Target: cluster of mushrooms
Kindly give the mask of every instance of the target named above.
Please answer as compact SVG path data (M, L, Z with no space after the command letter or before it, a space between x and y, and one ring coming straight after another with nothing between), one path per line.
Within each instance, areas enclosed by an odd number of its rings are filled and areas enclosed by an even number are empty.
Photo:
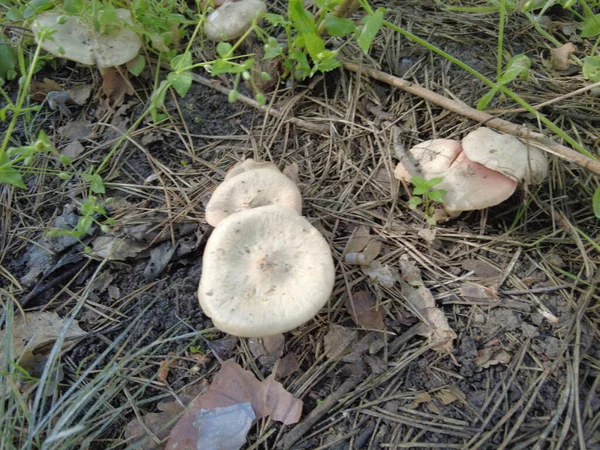
M301 215L302 199L296 184L271 163L259 163L250 159L235 165L227 174L224 181L216 188L205 209L207 223L215 227L205 247L202 274L198 291L199 302L204 312L221 331L240 337L266 337L290 331L314 317L326 303L332 293L335 277L334 263L328 241Z
M447 190L443 206L450 216L454 217L464 211L479 210L494 206L508 199L515 191L519 183L539 184L547 177L548 165L545 155L541 150L524 144L515 137L498 133L486 127L481 127L468 134L460 141L445 139L436 139L423 142L410 149L407 154L409 161L402 161L397 165L394 175L399 180L410 182L412 175L419 174L427 180L440 177L444 180L434 188Z

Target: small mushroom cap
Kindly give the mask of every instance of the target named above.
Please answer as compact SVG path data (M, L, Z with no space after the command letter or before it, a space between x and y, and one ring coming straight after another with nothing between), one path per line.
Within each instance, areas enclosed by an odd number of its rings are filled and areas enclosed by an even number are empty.
M435 188L447 190L444 200L445 209L453 216L463 211L478 210L494 206L508 199L515 191L517 183L504 175L472 161L462 152L458 156L450 169L442 175L444 180Z
M204 32L207 38L217 42L235 39L241 36L247 31L255 17L263 15L266 11L266 4L259 0L241 0L239 1L228 1L216 9L208 16L207 21L204 26Z
M411 148L409 151L415 162L419 165L421 172L425 178L431 178L440 174L448 169L462 150L460 142L449 139L433 139L421 143Z
M242 162L236 163L227 173L225 177L225 181L235 176L240 174L251 170L262 169L270 169L279 172L279 170L276 165L270 162L257 162L250 158Z
M396 167L394 171L394 177L399 180L407 182L410 182L412 178L412 174L410 173L402 162L399 162Z
M300 215L302 208L302 198L299 190L292 180L281 173L270 168L262 168L244 172L230 178L225 181L216 188L206 207L205 213L206 221L211 225L215 227L226 217L244 210L275 204L292 210Z
M45 39L42 44L43 49L56 56L78 62L87 65L95 65L100 68L115 67L126 63L137 56L143 44L141 39L134 31L127 27L122 27L113 33L105 34L98 34L91 25L87 25L79 18L75 16L66 16L65 22L61 24L57 20L64 15L57 12L49 11L38 15L31 26L36 42L39 42L39 33L42 27L48 27L56 30L51 38ZM125 9L117 9L117 14L120 22L131 24L131 13ZM60 47L65 53L59 52Z
M333 289L335 278L334 264L329 245L323 236L304 218L276 204L240 212L223 220L210 236L203 255L203 271L198 291L200 304L205 314L210 317L217 328L232 335L244 337L262 337L290 331L311 319L327 302Z
M534 147L524 145L520 140L513 136L500 134L486 127L481 127L466 135L462 142L462 147L469 159L493 170L500 172L518 182L524 181L531 184L540 183L547 177L548 165L544 152Z

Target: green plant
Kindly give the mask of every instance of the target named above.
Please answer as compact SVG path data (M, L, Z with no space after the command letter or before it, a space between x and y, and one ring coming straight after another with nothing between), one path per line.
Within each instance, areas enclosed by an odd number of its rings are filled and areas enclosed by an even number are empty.
M596 217L596 218L600 219L600 186L598 186L595 191L593 195L592 202L593 210Z
M420 176L412 176L411 183L414 186L411 197L408 202L409 207L414 210L417 210L421 205L427 218L427 222L432 225L435 225L436 221L433 217L434 209L433 203L443 203L447 191L443 189L434 189L434 187L438 185L443 181L443 177L438 177L427 180Z

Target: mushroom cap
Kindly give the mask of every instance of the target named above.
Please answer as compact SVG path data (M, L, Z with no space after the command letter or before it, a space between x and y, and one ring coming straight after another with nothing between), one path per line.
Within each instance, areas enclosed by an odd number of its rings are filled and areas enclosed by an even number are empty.
M419 165L421 172L425 178L432 178L447 170L462 150L460 142L449 139L433 139L421 143L411 148L409 151L415 162Z
M120 27L117 31L106 34L100 34L76 16L64 16L58 12L50 11L39 14L33 22L31 26L36 42L39 42L39 32L42 27L49 27L55 30L51 38L43 41L42 48L55 56L71 60L87 65L95 65L100 68L115 67L126 63L137 56L143 44L141 39L134 31L127 27ZM131 24L131 13L125 9L117 9L118 20L123 23ZM66 17L65 23L57 23L60 17ZM58 52L61 47L64 53Z
M270 168L262 168L244 172L230 178L225 181L216 188L206 207L205 214L207 223L215 227L229 215L245 210L273 204L279 205L300 214L302 207L302 200L300 192L294 182L281 173Z
M235 176L240 174L251 170L262 169L270 169L275 171L280 172L276 165L271 162L257 162L250 158L240 162L236 163L227 173L225 177L225 181Z
M243 337L262 337L290 331L312 318L327 302L333 289L335 277L334 263L328 243L318 231L305 218L277 205L271 205L240 212L223 220L208 239L203 256L203 271L198 291L200 304L205 314L210 317L217 328L230 334Z
M502 174L470 160L465 153L461 152L449 170L441 175L444 179L435 188L447 190L444 202L445 209L453 216L463 211L478 210L494 206L508 199L516 190L517 182Z
M226 2L216 9L208 16L207 21L204 26L204 32L207 38L213 41L226 41L238 38L244 34L250 26L254 18L263 14L267 11L265 3L259 0L241 0L239 1L230 1Z
M493 170L500 172L518 182L523 181L532 184L540 183L547 177L548 165L544 152L534 147L527 146L514 136L500 134L486 127L481 127L465 136L462 141L462 147L468 158Z
M399 180L407 182L410 182L412 178L412 175L402 162L399 162L396 167L394 171L394 177Z

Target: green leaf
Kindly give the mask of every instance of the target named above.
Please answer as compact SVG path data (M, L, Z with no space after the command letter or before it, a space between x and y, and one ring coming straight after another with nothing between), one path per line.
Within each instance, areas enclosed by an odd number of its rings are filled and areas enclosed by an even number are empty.
M190 88L192 83L192 74L189 72L184 72L180 73L172 72L168 74L167 78L173 87L181 97L185 97L186 94Z
M0 183L12 185L26 190L26 186L23 181L20 172L16 169L12 167L8 166L0 169Z
M263 15L263 17L266 21L273 25L279 25L284 26L289 24L289 22L283 16L276 14L267 13Z
M142 55L137 55L133 60L129 61L126 65L129 72L136 77L140 75L143 70L145 66L145 57Z
M422 204L423 202L423 200L419 197L414 196L409 199L408 204L409 208L413 210L416 210L418 206Z
M318 60L318 55L325 50L325 44L322 38L318 34L314 33L311 33L303 35L304 41L304 45L308 53L313 60Z
M429 179L427 182L427 186L431 188L439 184L443 181L443 177L436 177Z
M415 195L422 195L427 192L429 188L426 186L418 186L414 188L412 194Z
M598 186L595 191L592 200L593 209L595 217L599 219L600 219L600 186Z
M274 58L282 54L283 48L274 37L269 37L267 43L265 43L264 48L265 53L263 59L266 60Z
M581 25L581 37L588 38L596 36L600 33L600 14L596 14L587 18Z
M186 68L192 65L192 57L190 52L185 52L185 53L177 55L171 59L170 64L172 70L177 71L182 70L180 69Z
M295 28L299 35L309 34L310 33L317 34L318 32L315 23L314 16L304 8L303 0L290 0L288 12L290 18Z
M90 187L92 192L95 193L100 194L104 194L105 192L105 188L102 177L98 174L94 174L91 178L91 183Z
M411 177L411 184L416 187L420 187L427 188L427 181L421 176L416 175Z
M360 47L367 54L374 39L378 33L383 23L383 18L385 10L383 8L379 8L373 15L369 16L364 24L360 34L357 40Z
M492 88L489 92L480 99L476 105L476 109L479 110L483 110L487 108L491 101L498 91L498 88Z
M23 14L19 8L13 6L6 14L6 18L9 20L14 21L19 21L24 19Z
M327 72L335 69L341 67L341 64L338 60L334 58L330 58L319 62L317 65L318 70L322 72Z
M531 62L530 58L523 54L519 54L510 59L503 74L500 78L499 83L506 84L518 78L524 79L528 79Z
M430 200L435 201L433 202L443 203L446 195L447 191L442 189L436 189L438 190L433 190L429 192L427 194Z
M325 26L327 30L329 35L335 37L342 37L354 32L357 28L355 24L352 20L328 14L325 20Z
M8 80L13 78L9 76L13 73L16 66L17 60L17 55L15 49L11 44L9 40L0 35L0 79Z
M230 43L224 42L219 42L216 47L217 54L222 58L224 58L228 57L233 47Z
M597 82L600 81L600 56L586 56L584 59L583 74L585 78L593 82Z

